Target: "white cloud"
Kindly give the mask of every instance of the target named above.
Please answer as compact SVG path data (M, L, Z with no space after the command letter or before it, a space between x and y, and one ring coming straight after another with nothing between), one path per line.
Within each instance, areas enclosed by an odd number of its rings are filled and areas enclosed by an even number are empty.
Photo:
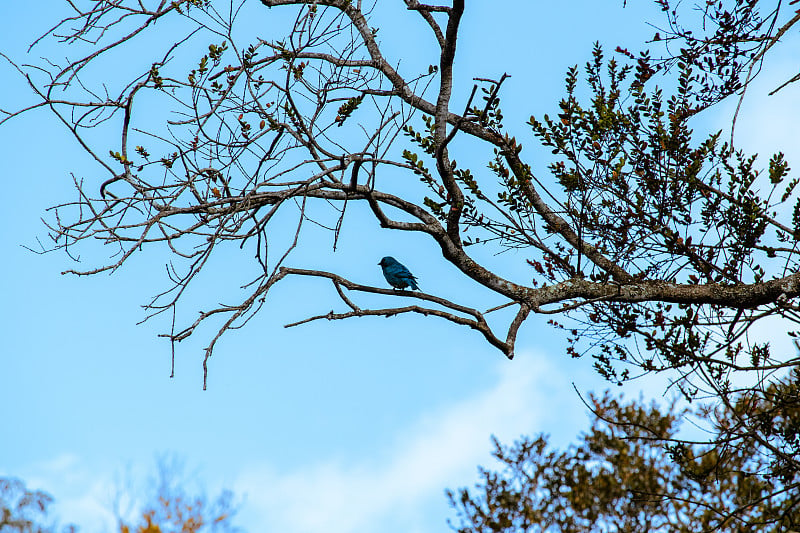
M242 465L239 477L228 478L224 484L245 501L234 522L249 531L352 533L383 531L423 532L444 527L447 514L444 489L472 485L477 479L477 465L490 463L490 435L494 434L503 442L509 443L521 435L558 427L569 427L569 435L574 435L573 426L583 427L582 410L568 382L575 376L567 376L541 354L519 353L514 362L498 361L495 385L457 403L422 414L413 424L396 428L394 442L382 449L375 449L360 459L347 461L323 456L309 458L307 462L287 472L285 466L264 461L254 466ZM94 533L114 530L113 496L120 483L114 473L119 464L108 468L87 458L71 454L62 455L31 465L18 473L30 488L40 488L52 494L56 500L53 510L61 523L76 523L83 532ZM152 469L141 465L127 477L139 479ZM131 487L132 493L139 493L139 487Z
M544 421L555 415L559 402L552 395L556 386L569 391L570 402L575 400L567 381L541 356L522 354L511 364L504 364L494 387L474 397L423 417L410 428L399 428L396 443L385 453L374 454L388 459L382 464L364 461L356 465L333 461L321 463L281 475L273 465L263 464L248 468L233 485L237 493L246 495L247 503L241 517L260 524L262 529L298 533L310 532L349 533L386 530L386 524L401 520L408 522L406 530L421 528L413 519L418 507L434 499L444 500L443 489L475 480L476 465L489 462L489 435L494 434L506 442L542 427Z

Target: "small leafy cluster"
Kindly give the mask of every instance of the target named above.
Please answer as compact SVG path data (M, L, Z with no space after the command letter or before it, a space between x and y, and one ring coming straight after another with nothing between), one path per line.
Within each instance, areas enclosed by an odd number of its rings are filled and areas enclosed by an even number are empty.
M484 243L499 239L507 245L523 247L529 244L519 230L509 227L508 222L495 220L487 214L480 204L492 206L507 205L515 200L502 191L498 195L498 202L493 202L483 193L478 179L469 168L459 168L457 162L453 160L450 167L454 178L462 187L464 194L464 203L461 207L462 211L462 223L465 245ZM444 187L430 171L419 155L408 150L403 150L402 157L414 173L434 192L436 199L427 197L423 200L424 205L441 220L445 220L448 212L446 206L451 205L452 200ZM432 116L423 115L424 133L419 132L410 125L404 125L403 131L413 143L419 146L426 155L433 159L436 153L435 126ZM502 162L502 156L499 150L495 150L495 160L489 162L489 168L498 175L505 184L512 183L514 179ZM498 117L503 117L500 109L495 106L488 106L492 111L483 116L491 117L500 124ZM517 145L515 139L507 137L505 142L517 153L522 150L522 145ZM524 209L517 209L522 214L527 215Z
M190 85L194 86L198 84L197 74L204 78L209 72L209 58L211 61L211 65L216 68L220 63L222 55L227 49L227 42L223 41L220 45L210 44L208 47L209 52L201 57L199 61L198 68L191 70L187 77Z
M357 96L349 98L346 102L339 107L335 121L335 122L340 128L344 123L360 105L363 101L364 95L362 94Z
M186 7L187 11L193 7L200 8L207 8L211 5L211 0L174 0L170 2L170 6L176 10L179 13L183 14L182 6Z
M499 89L498 84L494 83L487 87L481 87L482 99L485 103L483 108L473 107L468 111L484 126L499 132L503 129L503 115L500 106L500 99L497 93Z
M733 2L718 0L708 0L700 7L701 17L694 13L683 18L680 3L672 0L657 0L667 17L668 27L663 35L657 33L654 40L663 40L669 45L676 46L681 52L674 57L668 57L660 63L664 69L675 63L681 68L691 67L699 73L696 80L700 88L697 92L698 105L703 108L710 106L741 90L747 82L750 68L770 44L769 33L773 30L771 18L774 13L765 17L760 13L758 0L744 0ZM702 20L702 26L693 28L684 24L684 18L690 21Z
M432 191L438 200L428 197L423 198L424 205L434 214L443 221L446 217L445 207L448 203L449 199L445 188L433 175L418 154L406 149L402 152L401 157L416 175L420 176L420 180ZM402 131L415 144L420 147L425 154L431 158L435 156L435 142L434 138L435 126L432 116L427 115L422 116L425 129L424 133L416 130L410 125L404 125Z

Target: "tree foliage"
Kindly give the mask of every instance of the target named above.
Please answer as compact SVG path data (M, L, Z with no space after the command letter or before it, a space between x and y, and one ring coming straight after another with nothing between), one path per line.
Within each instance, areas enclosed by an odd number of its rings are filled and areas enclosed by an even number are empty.
M118 491L115 502L119 533L236 533L242 530L233 525L233 519L237 511L232 491L224 490L213 500L201 493L190 493L186 481L180 479L177 464L173 458L172 463L162 459L158 464L156 485L151 493L140 493L130 487ZM73 525L62 527L55 525L49 514L54 498L46 492L29 490L22 481L12 478L0 478L0 533L76 533L79 529ZM120 505L123 501L131 506L124 513Z
M430 36L418 50L413 62L391 54L380 30L385 3L346 0L148 1L90 2L53 26L37 43L59 43L64 53L27 66L8 58L40 100L24 109L4 111L3 122L45 106L66 126L103 175L74 177L78 198L54 207L49 220L53 248L72 254L98 241L112 250L110 262L70 273L82 275L116 271L136 255L159 249L170 254L169 287L147 303L148 316L169 313L171 346L212 326L203 360L204 370L221 335L242 326L260 310L274 286L288 277L316 278L334 284L342 308L292 323L417 313L471 328L511 359L519 327L532 315L554 315L550 323L568 333L572 357L591 357L598 372L616 384L640 374L664 373L685 399L720 411L718 441L742 453L757 444L770 460L745 474L794 483L800 468L797 452L797 389L797 355L774 351L752 328L765 318L783 320L777 327L795 337L800 293L800 196L789 163L781 152L764 161L734 145L734 114L729 131L698 135L692 128L724 101L741 98L800 17L784 2L709 0L695 9L670 0L655 0L663 13L653 39L639 50L595 45L584 68L567 67L564 94L552 112L510 122L501 109L509 73L480 71L458 76L455 60L465 0L429 4L405 0L406 18L390 22L423 26ZM360 204L384 231L417 233L431 240L462 278L494 293L500 305L483 312L464 290L459 302L426 292L396 291L360 283L343 273L307 269L292 262L292 252L307 245L301 230L310 223L330 229L334 250L342 231L358 231L346 222ZM246 292L238 302L204 309L194 321L176 313L179 302L214 257L239 253L258 270L240 283ZM516 248L531 270L529 280L509 280L480 259L479 248L494 253ZM385 304L370 308L359 302L364 293L380 296ZM491 313L506 306L515 310L503 326ZM540 146L525 151L519 138L531 132ZM108 79L110 68L123 82Z
M51 495L39 490L29 490L21 480L4 476L0 480L0 533L74 533L77 529L72 525L61 528L54 524L49 516L49 508L53 501Z
M591 397L593 417L590 430L581 435L579 442L563 450L551 449L546 436L524 437L510 446L504 446L495 439L493 456L499 463L500 469L480 469L481 482L472 490L447 491L451 506L456 510L458 522L452 526L458 533L500 532L616 532L639 531L657 532L744 531L779 532L796 530L800 524L800 499L796 477L760 476L753 473L769 471L769 450L751 438L746 446L728 446L727 428L719 427L720 421L737 419L740 413L698 412L699 418L714 428L714 443L688 443L677 438L680 424L686 413L673 405L664 411L655 404L646 405L640 401L625 403L607 393L601 397ZM800 412L795 409L788 417L796 424L800 419ZM770 406L761 403L754 409L760 413L769 412ZM749 400L743 397L736 410Z
M188 489L186 481L180 479L180 469L174 458L170 463L164 457L158 463L156 484L152 493L148 494L143 503L137 507L132 519L121 516L120 509L116 509L119 533L236 533L242 530L233 525L233 519L237 511L232 491L224 490L215 498L211 499L200 492L193 494ZM136 500L136 494L122 494L117 497L117 507L123 496L128 500Z

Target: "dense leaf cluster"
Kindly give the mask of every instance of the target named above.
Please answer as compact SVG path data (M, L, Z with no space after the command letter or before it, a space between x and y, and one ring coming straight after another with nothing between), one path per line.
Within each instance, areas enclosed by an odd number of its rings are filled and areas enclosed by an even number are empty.
M580 441L563 450L551 449L546 436L524 437L507 447L494 440L494 457L499 463L498 469L480 469L481 482L474 488L448 492L449 499L458 516L454 529L460 533L539 532L691 532L708 531L733 532L757 531L777 533L797 529L800 523L800 478L796 473L788 477L772 476L766 446L756 440L749 440L746 446L730 446L727 428L718 427L722 420L739 420L743 410L754 416L776 421L774 412L764 397L754 401L742 396L729 412L725 409L701 413L701 418L714 428L714 444L697 444L677 440L680 421L687 414L673 405L666 409L636 401L626 403L607 395L591 398L593 415L591 429L580 436ZM792 419L796 439L800 404L795 396L794 410L778 418ZM797 394L797 379L793 383L783 385L786 393Z

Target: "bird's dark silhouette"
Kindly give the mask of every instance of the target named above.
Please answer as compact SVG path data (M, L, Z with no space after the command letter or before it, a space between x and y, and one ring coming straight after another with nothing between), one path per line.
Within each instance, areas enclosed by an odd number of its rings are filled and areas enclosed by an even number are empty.
M379 264L382 268L383 274L389 284L396 289L402 289L409 287L414 290L419 290L416 279L406 267L391 256L387 256L382 258Z

